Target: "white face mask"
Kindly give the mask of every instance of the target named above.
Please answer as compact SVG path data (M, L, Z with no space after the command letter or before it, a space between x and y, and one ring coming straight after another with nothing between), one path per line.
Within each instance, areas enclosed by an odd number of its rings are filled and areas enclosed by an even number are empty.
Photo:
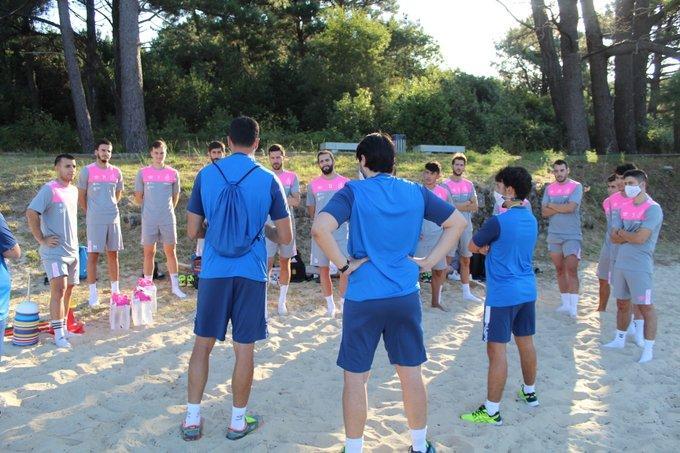
M640 186L628 185L627 184L624 188L625 193L627 198L634 198L641 193L641 189Z
M505 201L503 195L498 192L499 191L494 191L493 194L495 201L497 205L502 205L504 202Z

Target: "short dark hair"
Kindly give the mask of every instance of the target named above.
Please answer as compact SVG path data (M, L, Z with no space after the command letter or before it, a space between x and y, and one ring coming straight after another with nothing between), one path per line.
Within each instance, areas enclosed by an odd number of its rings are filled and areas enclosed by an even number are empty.
M462 160L466 166L467 164L467 158L464 154L460 153L455 153L453 156L451 163L452 165L454 164L456 160Z
M247 147L252 146L259 137L260 128L258 123L252 118L245 116L241 116L236 118L230 123L228 135L234 145Z
M56 156L54 163L55 166L58 165L61 160L75 160L75 158L73 155L65 153L64 153Z
M424 167L424 169L433 173L438 173L440 174L442 170L441 165L438 161L429 161L431 162L427 162Z
M335 157L332 151L327 149L326 149L318 151L316 156L317 164L320 156L325 155L329 155L334 163L335 161Z
M285 156L286 154L285 150L283 146L279 144L272 144L268 149L268 154L270 154L273 152L277 152L277 151L281 152L282 156Z
M161 139L160 139L152 142L150 146L149 151L156 148L163 148L167 150L167 144Z
M503 180L503 173L507 167L504 167L497 172L494 179L495 179L495 182L502 182Z
M220 141L213 141L208 144L208 151L210 151L214 149L219 149L224 152L226 149L225 144Z
M616 175L617 174L613 173L609 175L606 180L608 183L613 182L616 180Z
M394 169L395 159L396 153L394 144L389 135L380 132L376 132L367 135L363 138L357 147L356 152L356 157L358 161L363 155L365 158L365 163L367 168L374 172L385 173L391 174Z
M627 171L637 169L636 165L632 163L623 163L625 164L618 165L615 169L614 174L615 172L615 175L623 176Z
M507 187L512 187L515 192L516 198L522 200L526 199L530 192L532 187L532 178L529 172L523 167L515 166L517 167L506 167L499 172L502 178L502 183Z
M568 170L569 166L566 160L562 159L558 159L553 162L553 168L558 165L564 165Z
M643 171L638 169L633 169L625 172L623 176L625 177L623 178L631 177L635 178L639 183L642 182L648 183L648 178L647 174Z
M99 139L95 144L95 150L99 148L100 145L107 145L112 146L112 145L111 141L105 138L101 138L103 139Z

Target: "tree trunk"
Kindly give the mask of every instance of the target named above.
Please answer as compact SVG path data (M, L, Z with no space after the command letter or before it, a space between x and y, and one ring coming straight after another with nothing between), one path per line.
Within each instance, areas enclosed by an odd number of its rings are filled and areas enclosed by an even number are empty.
M673 115L673 134L674 140L673 153L680 154L680 101L676 101L674 104Z
M634 106L634 85L633 58L632 54L615 55L615 93L614 104L616 136L620 151L627 153L637 153ZM632 39L632 19L634 7L634 0L616 0L615 7L615 28L614 41L619 42Z
M120 22L119 33L121 84L122 127L121 132L124 147L126 152L145 152L147 148L147 137L144 105L138 17L139 17L139 4L137 0L120 0L119 18Z
M94 142L89 111L88 110L76 53L75 43L70 21L70 14L68 0L57 0L59 14L61 34L64 51L65 62L68 75L72 101L74 106L76 122L82 151L86 153L92 152L94 148Z
M35 68L34 61L35 59L32 51L36 48L30 40L27 40L26 45L26 51L24 61L24 68L26 79L26 85L28 90L30 101L30 106L33 111L40 111L40 103L39 90L36 81ZM33 34L33 28L30 19L26 17L22 21L22 32L25 36L29 36Z
M662 73L663 55L659 53L654 53L652 59L654 68L652 77L650 81L649 91L649 101L647 109L647 113L651 115L653 118L657 118L660 89L660 84Z
M114 76L113 91L116 121L119 133L122 129L121 80L121 75L120 36L120 16L119 12L120 4L120 0L112 0L111 6L112 16L112 40L113 50L114 72Z
M560 34L560 44L562 63L565 120L568 142L568 149L570 154L584 154L586 150L590 148L590 144L587 125L587 117L583 95L583 86L581 60L578 44L578 32L577 28L579 19L577 4L577 0L558 0L560 16L559 30Z
M561 69L555 45L552 29L545 11L546 9L544 0L532 0L531 2L533 19L537 38L539 43L541 57L540 60L540 68L543 76L547 83L556 119L560 124L564 124L562 77Z
M100 115L96 88L97 46L97 42L95 18L95 7L94 0L86 0L85 2L87 17L86 21L87 27L87 43L86 50L85 77L87 89L86 93L88 102L89 110L91 114L93 128L96 130L100 127Z
M613 101L610 92L607 77L608 62L598 17L594 7L593 0L581 0L581 8L583 12L589 58L591 88L595 128L595 142L597 154L613 153L618 151L614 122Z
M644 50L644 48L638 48L633 54L633 74L635 127L638 146L643 146L647 142L647 138L646 134L647 126L646 116L647 112L647 69L649 58L649 51ZM636 0L633 21L633 38L637 43L641 40L649 40L652 25L650 17L651 12L650 0Z

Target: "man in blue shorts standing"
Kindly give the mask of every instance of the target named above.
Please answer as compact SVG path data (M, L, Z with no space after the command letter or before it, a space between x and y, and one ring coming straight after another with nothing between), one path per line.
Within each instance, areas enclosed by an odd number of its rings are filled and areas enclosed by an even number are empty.
M363 433L367 415L367 383L375 351L382 335L390 362L394 365L401 382L405 409L412 440L411 451L434 453L434 446L426 440L427 424L427 397L421 374L421 364L427 360L423 338L422 315L418 280L420 268L428 270L443 259L467 227L467 220L451 206L421 185L392 176L395 159L395 146L387 135L375 133L365 137L357 147L356 156L364 180L351 181L338 191L317 216L312 227L312 235L323 252L349 279L343 314L342 339L337 364L344 369L343 410L346 436L345 449L347 453L361 452L363 448ZM442 236L427 257L411 258L416 251L423 219L427 219L443 227ZM332 233L345 221L350 223L348 249L351 260L347 258Z
M506 345L514 334L519 352L524 383L519 391L519 398L530 406L539 406L535 391L536 367L536 355L532 337L535 333L535 304L537 293L533 262L533 255L538 233L537 222L530 209L522 205L531 190L531 175L522 167L506 167L500 171L501 186L499 191L505 200L504 204L508 209L504 214L492 217L486 221L470 242L469 248L474 253L483 253L487 255L485 262L487 282L487 291L485 303L483 339L487 344L489 364L486 402L475 411L461 415L461 419L480 424L501 425L500 403L507 377Z
M237 440L256 430L260 423L260 417L245 415L252 385L254 366L254 342L267 338L266 304L267 258L264 234L275 243L288 244L292 239L292 228L284 190L278 178L270 171L258 165L253 156L259 145L259 124L251 118L240 117L233 120L229 128L228 145L233 154L204 167L197 175L187 209L187 231L190 238L195 239L207 220L207 229L198 289L197 307L194 331L196 337L189 365L187 414L181 428L183 440L196 440L201 437L203 424L200 412L200 404L208 377L209 357L216 339L224 342L229 321L231 322L235 362L232 378L233 402L231 421L225 434L229 440ZM225 243L225 237L235 240L247 238L244 254L241 245ZM230 213L235 209L240 221L230 222ZM274 224L265 226L269 214ZM225 201L233 203L225 212Z

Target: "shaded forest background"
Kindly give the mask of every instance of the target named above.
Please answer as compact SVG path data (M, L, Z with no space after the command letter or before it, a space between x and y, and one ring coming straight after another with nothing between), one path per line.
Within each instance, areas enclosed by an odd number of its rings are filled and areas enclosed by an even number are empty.
M375 129L406 134L409 143L463 145L483 152L498 146L516 154L552 148L579 155L592 148L599 153L680 153L680 0L613 0L604 12L594 10L593 0L532 0L525 14L497 45L499 77L489 78L443 69L438 45L421 26L398 14L398 1L394 0L70 0L1 0L0 5L0 150L92 151L95 137L109 136L121 151L144 152L150 139L163 138L180 150L224 137L231 117L247 113L261 121L265 141L277 140L294 149L312 149L321 141L353 141ZM151 42L140 45L140 24L154 23L158 32ZM486 27L480 12L480 31Z

